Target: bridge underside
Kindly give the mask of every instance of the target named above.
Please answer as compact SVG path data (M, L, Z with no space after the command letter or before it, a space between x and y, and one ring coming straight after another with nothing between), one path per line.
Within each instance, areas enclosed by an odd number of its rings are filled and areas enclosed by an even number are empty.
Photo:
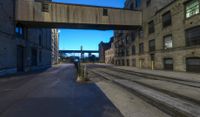
M113 8L109 8L93 6L74 5L72 4L65 4L50 2L36 2L33 0L16 0L16 23L19 24L24 25L28 27L36 27L41 28L39 27L54 28L62 28L89 29L110 30L133 30L141 26L142 18L141 19L142 16L140 11L136 11L121 9Z
M69 23L60 23L44 22L39 22L23 21L18 21L16 22L19 26L20 25L33 28L41 28L39 27L46 28L60 28L75 29L89 29L104 30L133 30L138 29L139 25L138 26L134 26L120 25L113 25L97 24L86 24L80 23L82 24L74 23L75 24Z

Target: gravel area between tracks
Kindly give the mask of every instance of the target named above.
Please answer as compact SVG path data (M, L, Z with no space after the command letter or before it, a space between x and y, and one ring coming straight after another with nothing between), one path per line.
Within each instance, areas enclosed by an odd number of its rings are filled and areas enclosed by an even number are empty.
M120 86L117 85L111 82L103 80L100 76L94 76L93 74L91 78L91 74L93 73L89 73L89 76L92 81L96 81L97 86L103 91L106 96L110 99L113 104L117 107L124 117L171 117L165 113L161 111L155 107L147 103L135 95L131 93L125 89Z
M100 71L96 70L93 70L91 71L99 75L104 78L122 86L135 92L140 95L144 98L148 99L153 105L157 102L156 107L158 107L165 111L167 111L171 113L176 116L178 114L178 116L190 116L199 117L200 114L199 109L200 111L200 106L190 102L190 101L182 99L176 98L178 97L173 97L163 92L158 91L142 85L135 82L131 82L130 80L122 79L119 77L104 73ZM176 114L174 113L178 113Z
M150 74L160 76L175 78L185 80L190 80L198 82L200 82L200 75L199 73L195 73L181 72L171 71L157 70L141 69L133 67L121 66L112 66L112 67L120 69L127 70L131 71L136 72L147 74Z
M170 91L170 92L175 93L179 95L184 96L187 98L191 98L193 100L200 102L200 88L193 87L189 86L176 83L170 82L159 80L149 79L144 77L140 77L124 73L122 73L106 69L98 68L98 70L103 71L103 72L115 75L117 75L125 79L129 79L133 81L147 85L158 89Z

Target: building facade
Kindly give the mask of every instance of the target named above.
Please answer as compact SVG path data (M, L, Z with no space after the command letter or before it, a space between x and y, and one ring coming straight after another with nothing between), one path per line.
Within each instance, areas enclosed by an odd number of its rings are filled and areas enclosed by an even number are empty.
M200 72L200 17L199 13L200 9L200 0L163 0L165 1L157 0L141 0L143 1L135 0L126 0L126 7L128 7L132 4L139 1L140 5L139 10L143 11L143 23L142 27L135 31L115 31L115 52L118 56L115 57L115 65L125 65L148 69L159 69L179 71ZM124 42L128 41L132 40L131 44L128 42L129 46ZM133 5L133 9L136 5Z
M52 29L51 31L52 35L51 33L52 39L52 64L58 64L59 62L59 30L57 29Z
M114 64L114 59L115 53L114 48L115 50L114 45L114 43L112 43L111 46L111 48L105 51L105 63L108 64Z
M112 36L110 40L108 43L100 42L99 45L99 62L104 63L105 63L105 51L111 48L111 44L112 44L114 38Z
M29 28L25 26L18 24L16 24L15 19L15 0L7 0L5 1L0 1L0 13L2 17L0 17L0 75L8 74L13 73L20 72L29 71L42 68L50 67L52 62L51 53L52 55L52 44L51 33L51 29L45 29Z

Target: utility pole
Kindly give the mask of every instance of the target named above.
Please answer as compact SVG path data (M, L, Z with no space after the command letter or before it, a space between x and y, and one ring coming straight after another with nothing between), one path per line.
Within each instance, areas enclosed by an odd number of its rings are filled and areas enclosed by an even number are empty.
M82 44L80 48L81 50L81 59L83 62L84 58L83 47Z

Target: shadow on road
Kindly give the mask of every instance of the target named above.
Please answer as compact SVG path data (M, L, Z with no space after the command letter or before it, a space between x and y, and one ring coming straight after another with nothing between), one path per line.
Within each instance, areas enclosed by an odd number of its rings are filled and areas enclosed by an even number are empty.
M76 83L76 71L73 65L62 65L58 67L59 71L53 73L41 78L45 80L38 80L39 78L32 80L31 83L33 85L31 89L25 97L20 97L20 95L16 95L18 97L13 97L12 103L5 98L3 101L0 97L0 104L9 104L5 101L7 101L11 104L6 106L10 108L4 108L5 112L0 112L0 117L123 117L119 111L105 95L98 86L94 83ZM23 92L24 89L30 88L29 85L24 85L15 91L10 94L5 94L8 96L13 95L12 93L18 94ZM41 84L38 86L38 82Z

